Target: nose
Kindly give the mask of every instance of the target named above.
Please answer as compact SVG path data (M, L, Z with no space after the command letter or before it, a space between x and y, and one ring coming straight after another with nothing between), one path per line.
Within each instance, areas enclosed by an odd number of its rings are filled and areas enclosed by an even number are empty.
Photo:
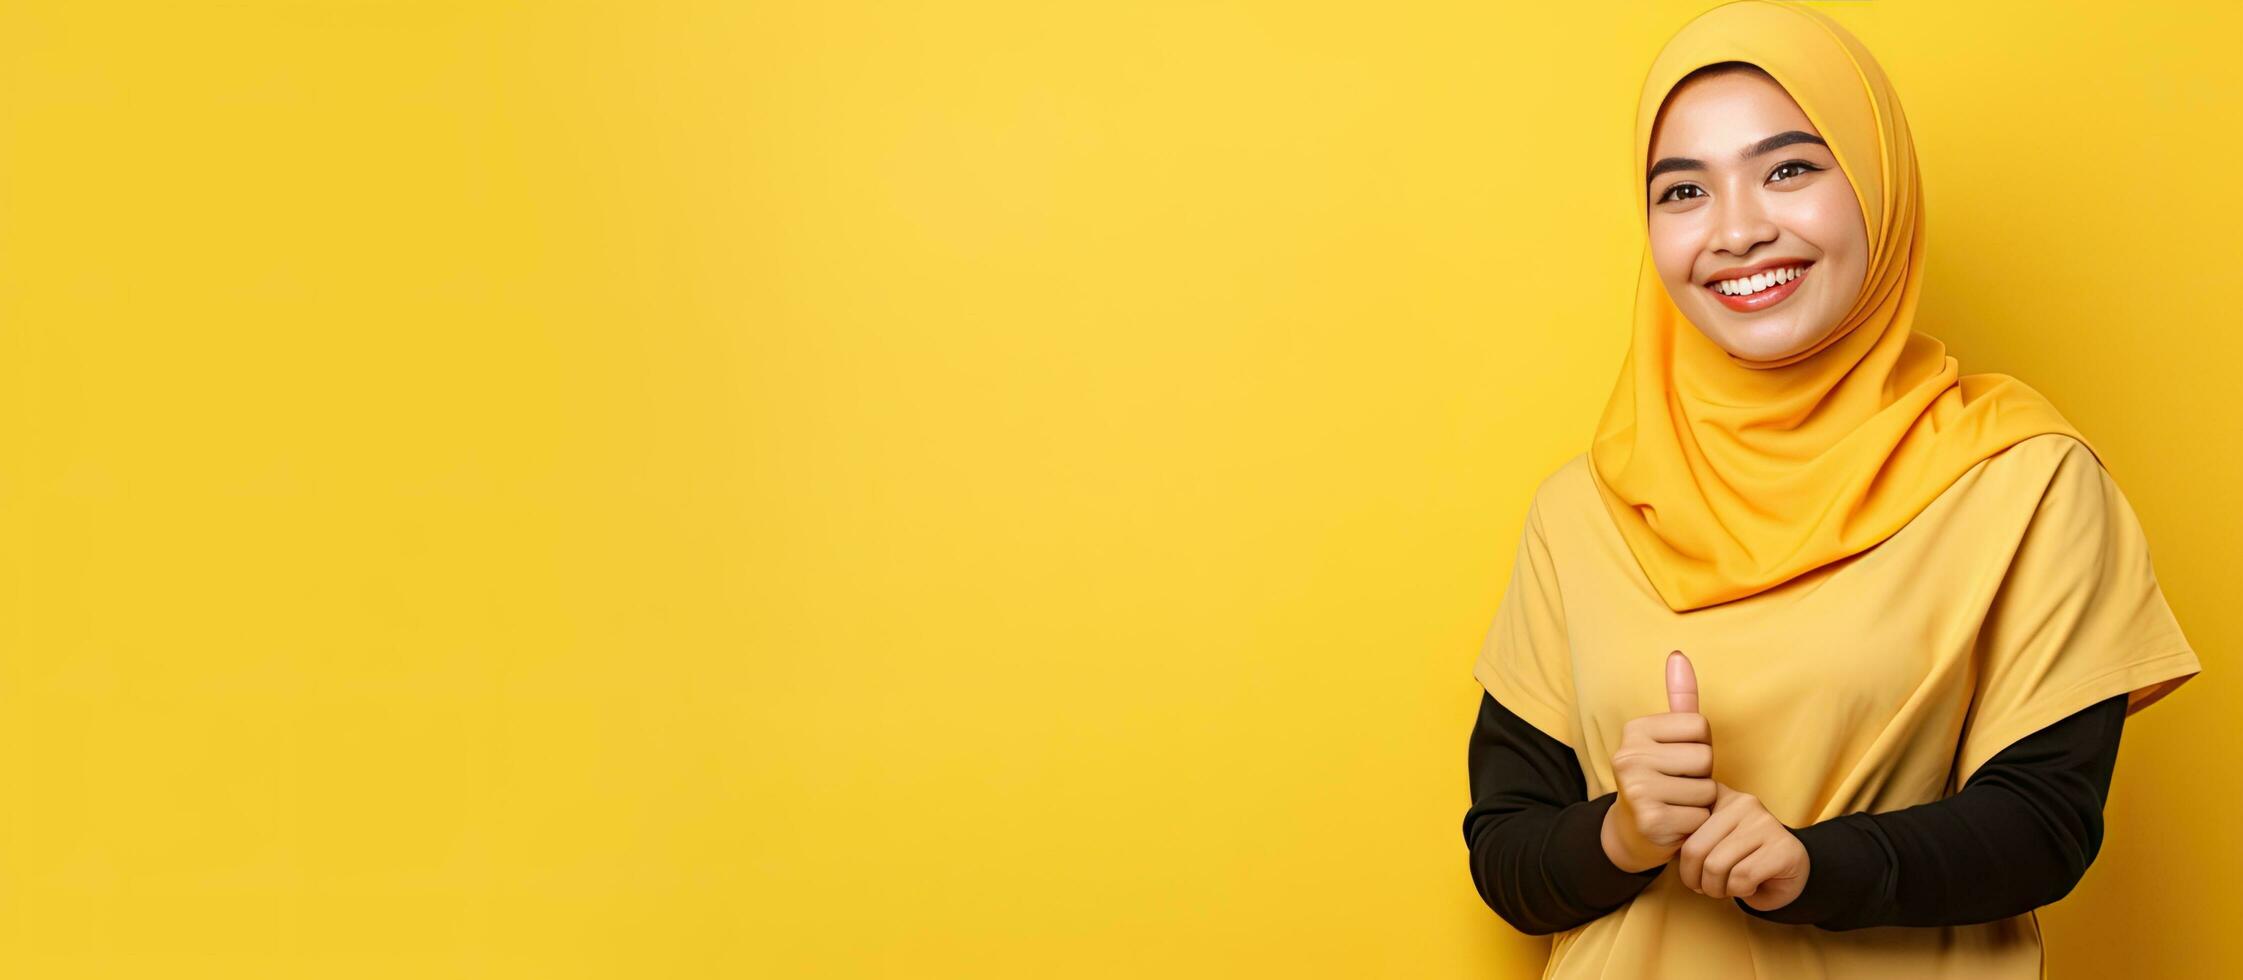
M1745 255L1760 243L1774 240L1780 233L1757 196L1750 193L1723 195L1727 199L1714 202L1717 211L1712 244L1715 250L1737 256Z

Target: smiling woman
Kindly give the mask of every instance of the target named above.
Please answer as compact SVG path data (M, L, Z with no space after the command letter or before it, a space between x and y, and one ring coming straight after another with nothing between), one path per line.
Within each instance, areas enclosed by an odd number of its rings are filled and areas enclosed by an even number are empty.
M1541 481L1525 519L1509 584L1472 671L1485 690L1469 755L1474 803L1464 822L1474 880L1489 905L1522 930L1556 935L1545 977L2041 978L2040 907L2066 895L2096 857L2122 724L2202 669L2157 583L2142 526L2089 442L2039 392L2004 374L1963 375L1940 341L1917 329L1926 227L1914 145L1895 88L1856 37L1815 9L1771 0L1734 0L1687 23L1653 62L1636 104L1632 194L1642 194L1645 240L1627 355L1590 445Z
M1839 325L1866 278L1869 241L1854 191L1829 147L1800 108L1770 75L1747 62L1723 62L1697 70L1678 84L1660 112L1652 143L1647 215L1650 250L1663 284L1679 309L1708 338L1741 361L1779 363L1817 345Z

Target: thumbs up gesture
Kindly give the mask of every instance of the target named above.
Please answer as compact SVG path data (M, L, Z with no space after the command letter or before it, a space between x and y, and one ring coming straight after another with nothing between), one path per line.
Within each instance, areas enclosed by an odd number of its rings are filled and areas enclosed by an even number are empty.
M1677 650L1666 659L1667 712L1633 718L1624 725L1621 743L1611 756L1618 797L1606 814L1601 840L1607 857L1622 870L1636 872L1666 863L1711 816L1720 792L1711 776L1713 754L1708 721L1699 711L1697 681L1689 659Z
M1707 792L1698 782L1711 786L1711 810L1688 807L1690 828L1679 848L1670 852L1679 857L1678 878L1693 890L1713 898L1735 897L1764 912L1785 906L1801 894L1809 872L1809 856L1800 840L1754 796L1710 779L1710 737L1705 747L1706 767L1691 771L1709 778L1691 783L1689 801L1704 800ZM1655 732L1664 724L1676 732L1685 732L1684 723L1654 721L1682 717L1697 719L1690 730L1704 729L1704 717L1698 714L1698 691L1694 671L1685 655L1677 651L1667 659L1668 714L1636 719ZM1643 832L1645 842L1657 844L1686 819L1670 813L1671 823L1648 822L1657 832ZM1639 783L1653 788L1636 795L1657 795L1660 784L1638 774ZM1627 777L1622 777L1622 802L1627 802ZM1630 767L1640 773L1644 766L1637 761ZM1616 775L1621 753L1614 754ZM1653 772L1671 773L1654 765ZM1614 850L1607 837L1608 855ZM1622 753L1629 747L1624 737Z

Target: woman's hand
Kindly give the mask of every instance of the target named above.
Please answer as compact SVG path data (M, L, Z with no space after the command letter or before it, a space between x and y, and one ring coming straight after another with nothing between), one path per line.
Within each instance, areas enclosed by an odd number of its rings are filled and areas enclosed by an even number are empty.
M1769 911L1786 906L1801 894L1811 869L1808 854L1799 839L1752 795L1717 783L1717 797L1710 817L1690 835L1679 851L1679 879L1693 890L1714 898L1736 897L1757 910Z
M1606 814L1601 840L1607 857L1623 871L1636 872L1663 864L1708 820L1717 801L1717 786L1711 778L1712 754L1709 723L1698 711L1697 681L1687 657L1677 650L1669 656L1665 672L1670 712L1638 717L1625 724L1621 743L1611 756L1618 797Z

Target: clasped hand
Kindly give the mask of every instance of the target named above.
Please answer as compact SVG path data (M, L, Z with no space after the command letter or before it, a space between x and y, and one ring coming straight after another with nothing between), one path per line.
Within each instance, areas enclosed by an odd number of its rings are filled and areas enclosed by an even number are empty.
M1696 676L1687 656L1675 650L1665 664L1669 712L1633 718L1624 726L1622 742L1611 758L1619 797L1606 815L1601 838L1607 856L1624 871L1643 871L1679 857L1678 876L1688 888L1713 898L1735 897L1762 912L1780 908L1799 897L1810 871L1807 852L1798 838L1753 796L1713 780L1710 725L1699 710Z

